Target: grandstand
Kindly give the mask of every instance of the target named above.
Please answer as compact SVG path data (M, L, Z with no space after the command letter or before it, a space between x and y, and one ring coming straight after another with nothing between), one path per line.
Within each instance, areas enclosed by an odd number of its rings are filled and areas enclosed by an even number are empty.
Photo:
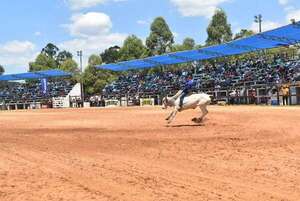
M59 70L49 70L47 71L43 71L26 73L7 75L0 76L0 105L2 110L23 109L47 108L58 107L68 107L72 104L71 101L71 97L81 97L80 90L80 85L75 83L71 78L72 74ZM46 79L46 86L43 87L41 80ZM15 82L20 81L22 82Z
M198 83L194 91L202 91L211 94L216 101L224 101L234 103L241 103L272 104L274 105L283 104L283 97L282 86L288 84L289 92L288 103L293 105L300 104L300 60L297 54L290 55L286 54L272 55L266 55L265 50L282 47L292 47L297 49L297 44L300 43L300 21L280 28L262 33L246 38L215 46L207 47L201 49L172 53L164 55L135 60L103 65L97 67L117 71L134 70L151 68L163 65L165 70L159 73L149 74L133 71L125 76L120 76L118 80L106 86L103 92L104 97L108 99L120 99L125 97L129 100L137 101L141 98L155 98L155 102L159 104L161 100L162 96L173 94L180 89L187 75L193 74L194 78ZM167 66L193 62L200 61L196 64L189 68L176 70L168 70ZM256 52L259 56L242 60L238 59L229 62L226 58L239 55L251 53ZM216 59L225 58L222 62L217 62Z
M244 103L250 103L251 95L251 91L255 90L255 93L259 95L254 102L259 103L268 103L271 99L272 93L271 89L276 88L273 92L277 98L278 94L281 97L280 90L276 91L282 83L291 83L291 104L300 104L299 94L300 68L300 61L297 56L294 58L275 56L271 58L262 57L249 59L244 61L236 61L230 64L225 62L212 64L196 65L196 72L192 69L182 69L174 71L165 71L161 73L155 73L148 75L141 73L131 73L125 76L120 76L118 80L107 86L103 91L103 96L109 99L113 98L118 99L127 95L131 99L140 99L135 97L149 97L158 99L160 94L173 94L180 89L187 75L193 74L198 83L194 91L201 91L208 92L213 95L216 100L220 101L224 100L229 102L230 97L229 95L232 90L245 91L238 94L238 99L243 99Z

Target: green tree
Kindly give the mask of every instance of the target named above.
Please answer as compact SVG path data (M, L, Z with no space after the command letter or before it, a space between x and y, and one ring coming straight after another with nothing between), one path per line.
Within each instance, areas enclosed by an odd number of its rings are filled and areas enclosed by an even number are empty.
M1 65L0 66L0 75L2 75L5 71L4 67Z
M128 36L124 42L123 46L120 50L120 60L123 61L135 59L138 59L146 56L146 48L143 44L142 40L137 37L138 36L132 35L130 36Z
M68 58L70 59L65 60L60 66L60 68L61 70L73 73L79 73L80 71L79 67L78 69L78 64L72 59Z
M65 61L68 59L72 59L73 57L73 55L69 52L65 50L60 52L59 52L56 57L56 61L58 64L59 65L60 65Z
M90 56L88 60L88 65L92 66L101 65L102 63L102 58L99 56L94 54Z
M96 67L97 65L101 65L102 63L101 57L100 57L96 55L91 55L89 59L89 63L83 74L83 81L86 95L93 95L101 92L104 87L109 83L116 79L116 73L110 71L98 69Z
M248 37L255 34L254 33L252 30L243 29L242 28L240 32L235 34L234 39L235 40L242 38Z
M191 50L195 48L195 40L191 38L187 37L189 38L185 38L183 42L183 46L182 44L184 50Z
M182 51L184 50L183 45L179 44L174 44L173 46L172 44L171 52L175 52Z
M208 39L207 37L206 44L208 45L223 44L221 43L227 42L232 40L232 35L231 26L227 21L227 16L225 12L221 9L217 9L207 29Z
M195 43L194 39L188 37L186 38L185 38L182 44L176 44L172 46L172 52L182 51L186 50L190 50L195 49L196 46Z
M203 48L203 46L199 44L200 45L195 45L194 49L199 49Z
M58 52L59 52L59 48L53 44L52 43L48 43L46 46L46 47L43 48L41 53L42 53L51 58L55 58Z
M168 49L171 49L174 42L174 37L168 25L165 20L161 17L157 17L153 22L151 25L151 31L149 36L146 40L146 45L150 51L151 55L160 55L166 53Z
M52 58L42 53L38 55L34 62L30 62L29 65L29 71L33 72L34 71L38 71L52 69L56 69L58 67L56 61Z
M119 54L120 48L119 46L114 46L112 47L111 47L107 49L102 53L100 55L102 59L103 62L107 64L110 63L114 63L118 61L120 57L120 52Z

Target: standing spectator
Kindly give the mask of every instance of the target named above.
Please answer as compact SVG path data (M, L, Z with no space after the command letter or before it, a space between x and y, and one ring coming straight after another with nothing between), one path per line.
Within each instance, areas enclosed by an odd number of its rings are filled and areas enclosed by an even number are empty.
M289 87L289 85L287 84L283 85L282 84L281 91L283 98L283 105L289 105L289 101L288 101L290 93L289 90L290 92Z

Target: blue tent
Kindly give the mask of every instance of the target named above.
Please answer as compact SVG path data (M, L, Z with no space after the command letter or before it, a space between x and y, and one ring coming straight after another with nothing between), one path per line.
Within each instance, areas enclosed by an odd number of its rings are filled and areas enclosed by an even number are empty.
M49 78L62 77L67 77L72 75L73 74L60 70L49 70L45 71L42 71L25 73L17 74L4 75L0 76L0 81L9 81L20 80L37 79Z
M171 53L159 56L148 57L148 58L109 64L105 64L97 67L97 68L102 69L106 69L116 71L123 71L133 69L137 69L150 68L158 66L162 66L176 64L212 59L229 56L237 55L261 50L274 48L283 46L287 46L296 44L300 42L300 22L299 22L285 26L269 31L261 33L245 38L229 42L224 44L207 47L196 50L193 50Z

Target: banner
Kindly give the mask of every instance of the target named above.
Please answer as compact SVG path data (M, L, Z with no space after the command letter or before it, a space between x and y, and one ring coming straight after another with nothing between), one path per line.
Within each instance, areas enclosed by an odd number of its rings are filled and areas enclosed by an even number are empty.
M41 90L44 95L46 95L48 91L48 83L46 78L42 78L44 79L41 79Z

